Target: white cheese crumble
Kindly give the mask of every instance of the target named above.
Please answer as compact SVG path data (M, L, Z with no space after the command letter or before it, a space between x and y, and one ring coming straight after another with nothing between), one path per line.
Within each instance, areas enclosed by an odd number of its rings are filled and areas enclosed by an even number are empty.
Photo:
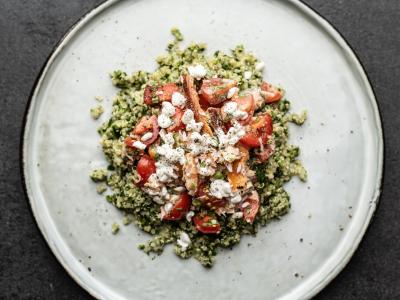
M138 149L142 150L146 149L146 145L143 143L139 141L135 141L132 145L134 147Z
M236 194L230 198L230 202L233 204L236 204L241 202L242 200L242 198L240 194L238 193Z
M243 75L244 75L244 79L248 80L249 79L251 78L252 74L252 72L250 71L245 71Z
M234 119L243 120L247 118L248 117L248 113L244 111L242 111L238 108L238 104L236 102L232 101L225 102L222 108L223 112L229 116L229 117Z
M167 214L172 210L173 206L173 205L172 203L168 203L164 205L164 209Z
M188 109L184 112L184 113L182 117L182 120L183 124L187 125L188 124L194 120L194 114L192 110Z
M241 158L240 150L237 148L230 145L224 149L220 151L221 155L224 160L224 161L231 162L232 162L240 158Z
M167 162L170 163L179 163L183 165L185 161L185 152L183 148L179 147L178 146L175 150L173 147L175 141L172 133L167 133L163 130L160 131L160 136L164 144L161 145L156 147L156 151L160 156L164 157Z
M231 187L229 182L219 179L218 179L211 182L210 187L209 194L219 199L225 198L230 196L232 192Z
M179 162L182 166L185 162L185 153L184 149L179 147L175 149L173 148L172 148L171 144L164 144L162 145L157 147L156 150L157 153L162 156L170 163L175 163Z
M161 113L165 115L170 117L174 115L175 113L175 107L169 102L168 101L164 101L163 103L162 101L162 108Z
M214 170L216 169L208 166L202 167L200 166L198 169L200 175L205 176L210 176L214 175L216 170Z
M203 125L203 123L201 122L193 122L191 123L186 126L186 130L191 131L199 132L201 129Z
M160 205L162 205L164 202L161 198L160 196L155 196L151 198L153 199L152 200L156 203ZM147 192L147 190L144 191L149 194L150 196L151 194Z
M160 182L168 182L178 178L178 176L175 172L173 165L169 164L167 161L163 160L159 161L158 161L155 163L156 167L156 171L157 177Z
M236 122L234 122L234 126L230 127L226 135L221 128L217 129L216 133L218 137L219 143L220 148L225 147L229 145L234 145L246 134L245 130L243 126Z
M158 125L162 128L166 128L170 127L173 123L173 122L170 117L166 116L168 115L160 114L157 119L158 123Z
M186 251L191 242L190 238L187 233L182 231L180 234L180 236L177 241L177 243L181 248L184 251Z
M174 146L175 141L172 133L166 133L165 130L160 130L159 134L163 142L172 146L173 144Z
M194 132L190 134L190 139L191 141L199 143L204 144L204 140L203 136L199 133L198 132Z
M203 123L201 122L196 122L194 118L194 114L192 110L189 109L185 111L182 117L182 123L186 125L186 130L189 131L199 132L201 129L203 125Z
M165 101L163 102L162 103L162 107L161 112L157 119L158 123L158 125L162 128L167 128L173 124L173 122L170 117L174 115L175 113L175 108L170 102L166 101Z
M175 194L171 194L173 195L170 195L170 202L171 200L174 204L175 203L180 199L180 195Z
M197 79L199 79L207 75L207 70L202 65L198 64L194 66L189 66L188 69L189 74Z
M141 142L142 141L144 142L149 140L153 137L153 133L149 132L148 132L144 134L143 134L141 138Z
M192 132L189 136L189 141L187 145L188 149L196 156L206 152L211 151L211 148L208 146L215 146L216 144L216 140L208 135L209 134L203 134L203 135L197 132Z
M236 212L232 214L232 218L235 219L239 219L243 218L243 212Z
M165 197L168 195L168 191L166 187L164 185L161 190L161 194L164 198Z
M218 141L216 137L209 137L207 140L207 144L212 147L218 147Z
M192 154L196 156L201 154L207 151L207 148L206 148L201 145L194 143L190 143L188 146L188 148Z
M184 106L186 102L186 98L182 94L178 92L174 92L172 95L172 99L171 101L174 106L179 107Z
M232 98L239 90L237 87L233 87L229 89L227 96L228 99Z
M266 64L262 61L261 61L257 63L255 67L256 72L257 71L260 71L264 69L265 65Z
M244 208L248 207L250 204L249 202L244 202L241 207Z
M197 161L197 168L200 175L205 176L210 176L214 175L216 171L214 162L212 160L210 157L204 157L205 155L204 156L200 156Z
M195 214L193 211L189 211L186 215L186 220L189 222L191 222L192 218Z
M232 114L238 109L238 105L237 103L232 101L227 101L229 102L225 102L222 108L223 111L227 114Z

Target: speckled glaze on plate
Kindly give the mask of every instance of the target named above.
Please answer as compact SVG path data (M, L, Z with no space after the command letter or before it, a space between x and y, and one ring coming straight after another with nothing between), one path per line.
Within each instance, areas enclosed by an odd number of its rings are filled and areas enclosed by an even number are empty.
M148 0L144 1L109 1L90 12L73 27L60 43L46 64L35 86L27 112L22 155L26 191L37 223L54 254L72 277L94 297L104 299L306 299L314 295L339 273L356 249L371 219L379 197L383 158L382 130L376 101L366 75L354 54L339 34L323 19L299 1L283 0L206 0L200 1L178 0ZM286 187L292 198L292 209L288 215L260 230L256 237L245 237L234 250L221 252L213 269L205 269L196 260L179 260L168 247L163 255L152 259L137 249L137 244L149 238L133 226L122 227L118 236L111 235L111 222L121 222L121 213L97 194L88 174L92 169L106 165L95 129L109 116L112 98L117 90L111 85L108 73L119 67L129 72L140 69L153 70L155 57L163 52L170 38L169 29L177 25L185 36L185 41L207 42L210 52L219 49L226 51L241 42L266 63L265 78L286 88L288 98L292 101L293 111L308 110L309 118L304 127L291 127L291 141L301 147L301 158L310 174L306 185L295 179ZM89 109L96 104L95 95L104 96L106 112L98 122L90 118Z

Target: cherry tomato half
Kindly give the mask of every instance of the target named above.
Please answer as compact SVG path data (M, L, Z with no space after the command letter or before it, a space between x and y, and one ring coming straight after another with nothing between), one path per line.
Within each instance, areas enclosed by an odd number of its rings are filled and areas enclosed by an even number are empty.
M240 124L245 125L251 122L254 112L255 108L255 104L254 97L251 95L248 95L240 97L235 98L231 99L238 104L238 108L239 110L247 112L248 116L246 119L242 120L239 121Z
M163 220L179 220L186 215L190 208L191 203L191 199L188 193L184 192L180 194L180 197L171 210L171 211L163 216Z
M146 183L149 177L156 172L155 160L154 160L147 155L143 155L138 162L136 169L141 178L140 184L141 183L142 184Z
M240 140L243 145L249 148L255 148L260 147L260 139L263 144L267 144L269 137L272 133L273 129L273 125L271 116L267 113L256 117L252 119L251 123L246 127L246 134Z
M157 121L157 117L153 115L154 116L144 116L139 122L134 129L133 132L136 135L142 135L148 132L152 132L152 137L146 141L142 141L145 145L149 145L151 144L157 139L159 131L159 127ZM138 140L140 140L140 137L138 137Z
M167 101L171 101L173 92L178 92L179 90L178 86L174 83L168 83L168 84L161 86L153 86L147 85L144 90L144 103L150 106L158 104L160 102ZM153 98L158 99L158 101L153 102Z
M224 79L218 78L210 78L212 79L204 80L201 86L199 94L200 98L211 105L217 105L227 99L227 95L230 89L231 88L236 86L237 82L233 80Z
M244 220L249 223L252 224L258 212L260 204L259 197L258 193L256 191L252 191L254 192L242 202L245 203L249 203L247 207L242 208L243 216Z
M261 91L265 93L263 93L265 100L266 103L271 103L279 101L283 96L283 92L275 86L272 85L266 82L263 82L261 85Z
M178 86L174 83L169 83L165 85L158 88L156 92L156 94L158 97L160 102L165 101L171 101L173 93L176 92L180 91L179 90Z
M203 233L206 234L218 234L221 230L221 226L216 219L206 214L202 213L199 214L194 216L193 219L195 226L198 231Z

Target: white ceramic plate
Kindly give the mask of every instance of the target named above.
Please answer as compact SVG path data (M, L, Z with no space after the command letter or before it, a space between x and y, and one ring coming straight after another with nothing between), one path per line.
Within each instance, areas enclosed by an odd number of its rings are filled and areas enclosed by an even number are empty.
M34 215L45 238L57 258L74 279L95 297L109 299L296 299L309 298L323 288L346 264L358 245L370 221L378 200L382 169L383 147L381 125L375 99L366 75L355 56L341 36L324 20L301 2L285 0L204 0L200 1L178 0L149 0L145 1L109 1L86 15L63 39L48 61L35 87L27 113L23 144L23 169L27 191ZM105 95L107 112L101 120L108 118L112 98L116 91L111 85L108 72L121 67L129 72L140 69L152 70L155 66L154 58L163 51L170 38L169 29L178 25L188 41L206 42L211 50L227 50L242 42L266 63L265 78L286 88L288 97L293 102L293 111L308 109L309 119L302 128L291 128L291 141L301 147L301 158L309 173L309 181L304 185L296 179L286 186L292 198L292 210L287 216L261 230L256 237L247 237L232 251L219 253L214 269L206 270L195 260L179 260L168 247L163 255L152 260L135 247L149 238L132 226L122 227L119 236L112 236L110 228L112 222L121 220L121 213L99 196L88 176L91 169L106 165L95 130L101 122L90 120L89 109L95 104L94 95Z

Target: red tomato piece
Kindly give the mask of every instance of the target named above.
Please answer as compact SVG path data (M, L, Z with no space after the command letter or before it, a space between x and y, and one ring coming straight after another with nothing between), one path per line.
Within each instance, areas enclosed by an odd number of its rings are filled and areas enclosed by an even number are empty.
M238 104L238 108L243 111L250 113L253 111L254 111L254 99L252 95L245 95L247 96L238 97L231 100L235 102Z
M266 103L271 103L276 102L282 99L283 95L283 92L278 88L266 82L263 82L261 85L261 91L263 92L262 95L264 96Z
M147 116L143 116L135 127L133 131L134 134L141 135L152 130L153 128L153 121L154 117L156 119L158 118L155 116L150 116L152 117Z
M252 119L254 112L255 108L255 104L254 97L251 95L247 95L240 97L235 98L231 99L238 104L238 108L239 110L247 112L248 116L246 119L242 120L239 121L240 124L245 125L249 123Z
M147 155L143 155L140 159L137 165L136 169L141 178L141 179L140 183L143 184L147 181L150 176L156 172L155 160L154 160Z
M161 102L164 101L171 101L173 93L176 92L180 91L179 90L178 86L174 83L169 83L165 85L158 88L156 92L156 94Z
M242 144L249 148L255 148L260 147L260 139L263 144L267 144L269 137L272 133L273 129L273 125L271 116L267 113L263 114L253 118L251 122L246 128L247 133L240 140Z
M146 141L142 141L145 145L149 145L151 144L157 139L159 131L159 127L157 121L157 117L153 115L154 116L144 116L139 122L134 129L133 132L136 135L142 135L148 132L152 132L152 137ZM139 136L138 141L140 138Z
M161 86L153 86L147 85L144 90L144 103L147 105L152 106L150 105L155 105L159 102L166 101L171 101L172 95L174 92L178 92L179 90L178 86L174 83L168 83L168 84ZM154 97L158 98L158 101L153 102Z
M147 85L144 90L144 102L145 104L150 106L153 105L153 87L149 85Z
M166 129L169 132L174 132L185 129L185 126L182 121L182 117L184 113L182 109L178 108L175 108L175 115L173 116L173 120L174 124Z
M195 226L198 231L203 233L206 234L218 234L221 230L221 226L216 219L206 214L201 213L199 214L194 216L193 219Z
M248 148L256 148L260 146L259 136L257 132L250 132L243 136L240 141L243 145Z
M221 103L227 99L227 95L230 89L231 88L236 86L237 82L233 80L224 79L218 78L214 78L207 80L203 80L200 90L199 95L201 100L210 104L211 105L217 105Z
M242 205L245 203L249 203L248 206L247 206L243 208L242 206L243 217L245 221L251 224L252 224L258 212L260 204L259 196L257 192L253 191L251 195L247 198L244 200Z
M253 129L259 130L263 133L264 133L268 136L272 134L273 130L273 124L271 116L267 113L266 113L259 115L255 118L253 120L251 124L250 124Z
M179 220L186 215L190 208L191 203L191 199L188 193L184 192L180 194L180 198L178 200L174 205L170 212L164 215L162 219L165 220Z
M203 181L202 183L200 183L196 192L196 196L201 199L203 199L207 197L208 197L208 195L206 185Z

